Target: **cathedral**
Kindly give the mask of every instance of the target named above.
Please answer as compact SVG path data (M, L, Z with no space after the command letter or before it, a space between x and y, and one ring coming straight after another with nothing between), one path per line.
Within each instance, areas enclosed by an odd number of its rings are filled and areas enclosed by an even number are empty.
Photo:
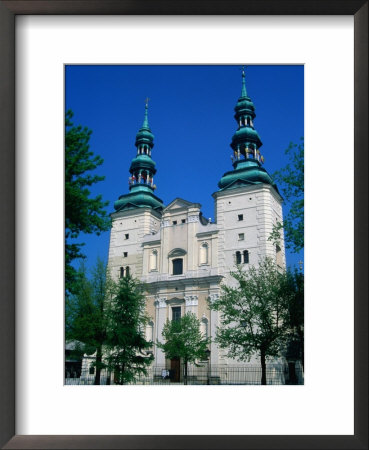
M154 177L157 170L153 158L154 136L150 128L148 118L148 106L146 102L143 123L136 136L135 145L137 150L129 169L129 192L120 196L114 205L115 212L111 214L112 220L108 266L114 280L129 274L146 284L146 306L150 321L146 330L147 339L154 342L162 341L162 329L167 319L176 320L188 312L194 313L199 320L203 334L211 339L209 365L216 366L228 365L241 366L246 364L227 358L227 353L218 348L214 340L219 314L209 308L209 303L219 296L221 283L233 283L230 273L238 263L246 269L251 265L257 265L260 259L267 256L273 258L279 266L285 267L285 251L283 239L278 247L268 239L275 223L282 222L282 199L268 172L263 167L264 160L260 150L262 142L253 124L256 116L254 105L246 90L245 75L243 70L241 94L235 107L236 130L231 140L232 156L232 169L224 173L218 184L219 189L212 194L215 205L215 221L208 220L201 214L201 205L179 197L174 198L167 207L155 193ZM180 372L180 361L167 360L163 351L153 344L154 366Z

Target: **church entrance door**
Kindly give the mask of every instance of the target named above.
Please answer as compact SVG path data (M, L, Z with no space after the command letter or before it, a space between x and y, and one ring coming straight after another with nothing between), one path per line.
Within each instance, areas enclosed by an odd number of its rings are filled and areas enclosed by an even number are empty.
M180 359L178 358L174 358L172 359L171 360L171 381L174 382L180 382Z

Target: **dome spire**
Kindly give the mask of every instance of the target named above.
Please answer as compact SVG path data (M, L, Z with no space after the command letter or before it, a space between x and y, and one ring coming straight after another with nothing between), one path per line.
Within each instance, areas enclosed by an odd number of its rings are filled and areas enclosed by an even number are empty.
M242 65L242 87L241 96L239 98L235 107L235 117L238 127L237 131L232 138L231 146L234 151L234 166L241 157L248 159L254 159L260 162L261 160L259 148L263 145L257 132L254 128L254 124L253 122L256 116L254 104L248 95L246 90L245 77L245 67Z
M256 116L254 104L247 93L245 79L245 67L242 65L242 87L241 94L234 109L235 113L234 117L237 123L237 129L232 138L230 145L233 151L231 158L234 170L224 174L218 185L221 190L233 188L243 185L261 183L272 184L272 181L266 170L261 167L264 161L264 159L260 152L260 148L262 144L260 137L254 127L254 120Z
M141 129L150 129L148 121L148 106L149 98L147 97L145 101L145 107L144 120Z
M163 204L161 200L153 194L156 188L154 181L154 176L156 173L156 165L151 156L154 145L154 136L149 126L148 119L148 104L149 98L146 98L145 105L145 110L143 123L136 136L135 144L137 152L131 163L129 170L130 174L129 180L129 187L130 193L120 196L114 205L116 210L120 210L128 208L143 207L150 207L159 211L163 210Z
M242 66L242 85L241 98L246 98L247 96L246 86L245 79L245 66Z

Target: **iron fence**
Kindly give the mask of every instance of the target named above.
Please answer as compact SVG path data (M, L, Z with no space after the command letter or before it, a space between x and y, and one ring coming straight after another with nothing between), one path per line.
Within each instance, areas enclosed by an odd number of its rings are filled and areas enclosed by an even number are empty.
M183 365L179 373L164 366L154 366L149 368L146 375L142 374L138 375L135 380L126 384L143 385L176 385L180 384L197 385L261 385L262 370L260 366L254 365L241 366L211 365L206 364L198 367L192 365L188 367L187 374L187 380L185 380L184 370ZM304 376L301 364L293 364L273 364L267 365L266 374L267 385L300 385L304 384ZM86 371L82 370L81 373L73 373L66 372L65 381L65 385L91 385L95 383L95 374L88 370ZM114 379L114 374L102 369L100 377L100 384L103 385L115 384Z

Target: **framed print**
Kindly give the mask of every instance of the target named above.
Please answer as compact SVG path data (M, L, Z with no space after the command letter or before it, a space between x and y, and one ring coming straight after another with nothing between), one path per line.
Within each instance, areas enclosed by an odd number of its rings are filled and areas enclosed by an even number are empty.
M367 203L367 136L367 59L368 5L366 1L318 2L273 2L191 2L171 4L159 1L152 5L140 1L133 4L124 1L4 1L0 2L1 98L1 158L3 209L2 219L1 336L1 445L10 448L368 448L367 431L367 349ZM305 66L306 202L306 362L305 385L295 386L63 386L63 268L61 236L63 232L63 122L65 67L79 64L120 65L216 65L299 64ZM182 271L186 261L183 252L170 254L173 271ZM132 172L129 187L139 179L153 187L152 174ZM212 247L204 241L198 258L206 262ZM257 147L251 157L246 145L240 149L245 158L258 159ZM277 110L270 118L283 126L283 119ZM175 368L167 366L159 373L168 376ZM172 303L170 312L179 315L179 304ZM246 128L250 117L238 118ZM186 78L177 71L175 76L184 83ZM151 152L151 148L138 147L140 151ZM150 268L156 266L150 256Z

